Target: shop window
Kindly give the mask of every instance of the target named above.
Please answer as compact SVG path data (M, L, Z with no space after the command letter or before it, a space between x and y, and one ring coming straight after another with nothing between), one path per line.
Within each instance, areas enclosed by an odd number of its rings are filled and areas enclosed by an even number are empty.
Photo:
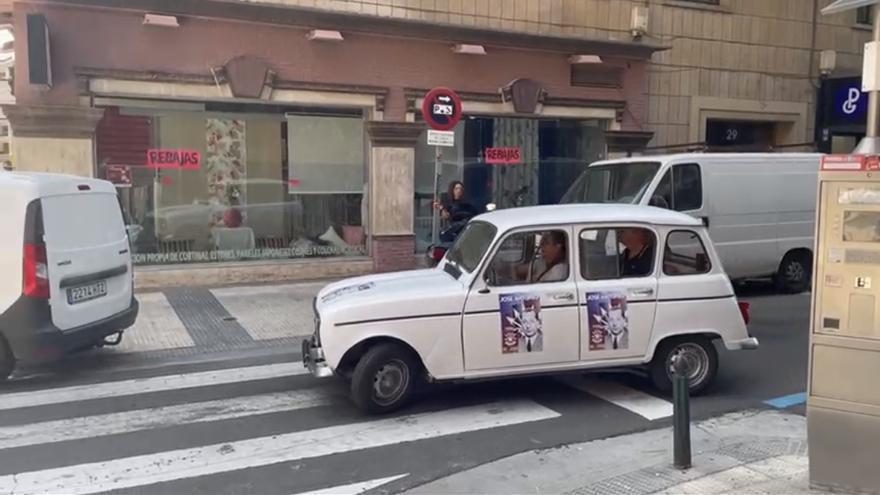
M872 6L868 6L866 7L860 7L856 9L856 23L860 25L872 25L873 18L872 15Z
M626 228L587 229L581 232L579 246L581 265L581 275L587 280L605 280L625 278L635 278L648 276L653 273L654 255L656 243L656 236L649 230L641 228Z
M362 225L364 165L363 123L360 117L333 117L226 111L209 112L125 108L108 110L96 133L98 159L103 169L123 167L130 171L130 184L118 184L129 226L135 264L161 264L311 258L366 254L366 234Z
M673 231L668 236L663 261L663 270L666 275L688 275L708 273L711 269L711 264L704 245L698 234L691 231Z
M700 165L696 164L684 164L674 166L667 171L654 193L649 205L679 211L691 211L701 209L703 201Z
M604 122L600 120L540 119L472 116L464 119L455 130L455 147L441 148L439 190L442 198L452 181L462 181L464 185L464 199L478 212L483 212L490 202L500 209L543 204L557 204L590 163L605 158ZM424 252L430 244L432 236L432 206L434 186L435 148L427 145L423 134L416 149L415 180L415 227L417 252ZM504 153L490 153L501 149Z

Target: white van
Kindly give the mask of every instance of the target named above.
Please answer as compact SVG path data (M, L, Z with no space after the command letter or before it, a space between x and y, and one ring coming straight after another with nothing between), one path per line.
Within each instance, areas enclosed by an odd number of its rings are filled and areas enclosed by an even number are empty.
M563 197L561 203L628 203L657 206L684 212L701 219L707 227L726 271L732 280L772 277L781 291L800 292L810 288L817 182L821 155L801 153L731 153L727 154L682 154L662 156L644 156L597 162L590 165Z
M17 363L50 360L70 351L119 341L122 331L133 324L138 312L138 304L133 295L133 283L129 243L115 187L108 182L71 176L50 174L0 172L0 201L4 210L0 218L0 379L8 378ZM106 337L119 335L114 342L106 342Z

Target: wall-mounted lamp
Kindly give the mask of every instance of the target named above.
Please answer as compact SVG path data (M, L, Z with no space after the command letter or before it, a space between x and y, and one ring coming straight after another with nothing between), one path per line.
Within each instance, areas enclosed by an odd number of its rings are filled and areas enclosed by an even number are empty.
M602 64L603 62L601 57L597 55L588 55L580 54L578 55L571 55L568 59L569 63L573 65L582 64Z
M166 15L152 14L147 14L144 16L143 23L144 25L164 27L175 28L179 28L179 23L177 17L173 16Z
M312 30L307 34L306 38L311 41L336 42L341 42L345 40L341 32L332 30L327 30L315 29L317 30Z
M486 55L486 50L482 45L466 44L457 44L453 46L453 52L457 54L470 55Z
M835 71L837 63L837 52L834 50L824 50L820 52L819 69L821 75L826 77L830 75Z

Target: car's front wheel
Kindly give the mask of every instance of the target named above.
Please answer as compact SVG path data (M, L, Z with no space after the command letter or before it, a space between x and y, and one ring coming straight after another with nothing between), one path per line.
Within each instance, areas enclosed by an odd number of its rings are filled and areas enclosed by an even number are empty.
M709 386L717 374L718 364L718 355L715 347L710 340L702 336L688 336L664 340L658 347L650 366L650 374L654 386L662 392L668 393L672 390L674 373L672 364L678 359L682 359L686 367L691 395L699 394Z
M371 347L358 361L351 378L351 391L353 400L360 409L370 414L388 413L399 409L405 405L411 397L420 369L418 360L410 350L398 344L384 343Z

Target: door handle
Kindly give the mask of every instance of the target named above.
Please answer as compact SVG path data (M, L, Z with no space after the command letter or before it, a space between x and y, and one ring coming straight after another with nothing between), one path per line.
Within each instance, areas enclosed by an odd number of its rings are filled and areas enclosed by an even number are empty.
M552 297L553 300L558 301L574 301L575 298L573 293L560 293L558 294L554 294Z
M645 297L652 296L654 293L654 289L650 288L645 288L647 289L634 289L630 291L630 294L634 296L641 296Z

